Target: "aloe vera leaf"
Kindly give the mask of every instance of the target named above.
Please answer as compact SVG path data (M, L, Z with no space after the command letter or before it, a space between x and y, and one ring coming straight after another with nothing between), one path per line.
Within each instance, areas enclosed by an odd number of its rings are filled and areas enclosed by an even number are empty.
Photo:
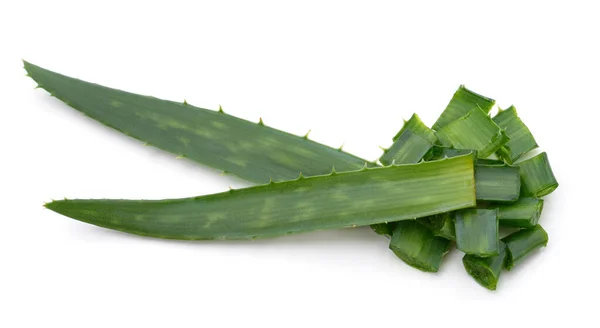
M379 161L384 165L389 165L393 163L402 164L413 163L417 163L427 154L437 141L434 131L428 128L415 113L404 125L398 134L393 138L394 142L390 148L385 150Z
M390 248L394 253L398 257L411 266L426 272L438 272L443 256L449 251L449 241L441 237L437 237L426 227L413 220L406 220L395 223L397 224L390 242Z
M543 207L544 200L542 199L527 197L521 198L517 201L513 203L498 206L498 212L499 224L500 226L521 228L532 228L536 226L539 220Z
M417 222L423 224L431 230L435 236L441 237L450 240L456 240L455 226L454 221L454 212L447 212L441 214L420 218L417 219Z
M469 149L476 150L478 158L487 158L496 151L509 140L504 131L497 125L492 120L486 113L479 108L475 107L465 115L438 130L436 134L442 145L448 147L452 146L457 149Z
M494 256L499 254L499 241L498 232L499 228L497 214L497 209L466 209L456 212L455 219L456 245L458 249L468 254L484 257Z
M517 168L506 166L498 166L476 165L475 170L476 192L477 200L505 202L511 202L519 199L521 183L519 172Z
M545 230L540 225L536 225L534 228L520 230L505 237L501 240L507 245L507 257L505 267L509 271L517 264L538 248L545 247L548 242L548 236Z
M523 155L539 146L528 128L519 117L514 106L510 106L507 110L500 110L493 120L500 128L504 129L506 134L510 139L507 143L498 149L497 154L499 157L504 159L507 163L512 164Z
M190 198L166 200L61 200L46 204L47 208L74 219L107 228L140 235L171 239L243 239L275 236L308 231L343 228L404 220L475 206L473 155L467 155L438 161L360 170L306 178L302 177L296 180L272 183L222 193Z
M491 290L496 290L497 284L506 260L507 253L506 252L506 245L500 240L499 245L500 250L498 255L487 257L480 257L466 253L462 260L464 267L469 275L482 286Z
M542 197L553 192L559 185L554 175L545 151L535 156L526 160L516 163L515 165L519 170L521 178L521 194L524 196Z
M341 171L350 171L362 168L367 161L339 150L312 141L305 137L300 137L265 126L262 122L254 123L225 114L222 110L217 112L188 105L130 93L101 86L62 75L24 61L25 68L29 76L52 95L79 111L103 124L158 148L229 173L252 182L263 183L295 179L301 171L304 176L326 175L331 171L332 166ZM376 166L372 162L368 166Z
M444 111L440 116L433 126L433 130L438 130L468 113L472 108L477 107L481 108L484 113L489 113L495 103L495 100L482 96L468 89L462 84L455 93Z

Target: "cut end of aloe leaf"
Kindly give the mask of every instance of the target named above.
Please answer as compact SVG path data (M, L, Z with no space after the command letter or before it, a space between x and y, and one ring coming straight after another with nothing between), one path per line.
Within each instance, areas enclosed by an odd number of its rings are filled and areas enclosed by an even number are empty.
M440 129L468 113L473 107L479 107L486 114L490 112L496 101L476 93L468 89L462 84L455 93L447 106L433 126L434 131Z
M533 228L520 230L505 237L501 240L507 245L507 257L505 265L505 268L510 271L513 267L527 257L534 251L539 248L547 246L548 240L548 233L539 225L537 225Z
M491 290L496 290L497 284L506 260L506 245L500 240L500 250L498 255L485 258L467 254L463 258L463 264L468 274L482 286Z
M488 289L492 290L496 290L498 278L489 266L485 265L485 264L482 258L467 254L463 258L463 264L468 274L474 278L480 285Z
M398 257L406 263L411 266L425 272L438 272L443 256L449 251L449 241L443 238L437 237L425 226L416 222L415 220L405 220L397 223L392 237L390 243L390 248L394 253Z

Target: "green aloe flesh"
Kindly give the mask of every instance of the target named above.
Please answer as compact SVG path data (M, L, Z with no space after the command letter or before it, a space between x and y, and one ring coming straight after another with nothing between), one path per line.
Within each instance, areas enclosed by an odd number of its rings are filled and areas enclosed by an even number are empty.
M465 209L457 212L455 216L455 227L457 248L465 253L483 257L495 256L499 254L499 239L498 232L499 228L497 214L497 209Z
M535 156L526 160L516 163L515 166L518 167L521 177L521 193L523 196L542 197L553 192L559 185L554 175L545 151Z
M395 227L395 222L390 222L388 223L384 223L372 224L371 227L373 231L380 235L386 236L387 237L391 237L393 233L393 231Z
M410 163L418 163L427 154L437 141L434 131L428 128L415 113L404 125L398 134L393 138L394 142L390 148L385 150L384 154L380 157L379 161L384 165L389 165L393 163L399 164Z
M536 225L534 228L520 230L505 237L501 240L507 245L507 257L505 267L507 270L511 270L514 266L520 262L530 254L537 249L546 246L548 242L548 236L545 230L540 225Z
M521 184L519 172L517 168L506 166L495 166L481 165L477 164L475 170L476 192L476 196L478 200L489 201L508 202L512 202L519 199Z
M79 111L103 124L148 144L177 155L212 167L256 183L266 183L272 180L281 181L294 179L301 173L306 176L326 175L334 167L339 171L352 171L362 168L367 161L336 149L328 147L310 140L268 127L260 122L258 124L228 115L221 111L213 111L192 106L187 104L163 100L112 89L65 76L25 62L25 68L31 78L52 95Z
M449 240L435 236L428 228L414 220L407 220L405 221L397 222L389 247L397 256L409 265L425 272L437 272L444 256L449 251Z
M462 84L455 93L446 108L440 116L433 126L434 131L444 127L450 123L458 119L466 114L475 107L480 107L485 114L489 113L495 103L495 100L480 95L468 89Z
M427 227L432 231L434 235L440 237L450 240L456 240L455 228L454 219L454 212L448 212L440 214L417 219L417 222L422 224Z
M477 165L496 166L506 166L506 164L503 160L493 159L483 159L479 158L476 162Z
M404 220L475 206L473 155L468 155L438 161L360 170L274 183L221 193L191 198L167 200L64 200L46 204L47 208L71 218L99 226L134 234L163 238L195 240L206 239L244 239L276 236L308 231L343 228Z
M501 240L499 243L499 254L491 257L480 257L466 253L462 260L467 273L482 286L491 290L496 290L498 281L505 264L507 252L506 251L506 245Z
M500 226L522 228L532 228L536 226L539 220L543 207L543 199L534 198L528 197L530 198L521 198L517 201L513 203L498 206L498 217Z
M509 140L504 131L497 125L493 121L486 113L479 108L475 107L465 115L438 130L436 135L443 146L459 149L469 149L476 150L479 158L486 158L495 152Z
M523 155L532 150L538 147L537 143L527 126L520 119L514 106L512 106L505 110L500 110L493 120L500 128L504 129L507 135L510 139L507 143L498 149L497 154L499 157L504 159L507 163L512 164Z

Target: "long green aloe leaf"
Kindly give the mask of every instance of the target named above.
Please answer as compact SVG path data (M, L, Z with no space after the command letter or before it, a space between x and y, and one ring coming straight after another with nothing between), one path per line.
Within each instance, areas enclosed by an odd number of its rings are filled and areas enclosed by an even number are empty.
M526 160L516 163L515 166L518 167L521 177L522 185L521 193L525 196L542 197L553 192L559 185L554 175L547 156L546 152L543 152L535 156Z
M394 163L398 164L413 163L417 163L427 154L437 141L434 131L428 128L415 113L404 125L398 134L393 138L394 142L391 147L385 150L379 160L382 164L387 165Z
M274 183L194 198L150 201L136 200L64 200L47 203L47 208L71 218L103 227L139 235L173 239L242 239L275 236L315 230L335 229L410 219L475 206L474 156L466 155L433 162L392 166L347 172Z
M493 120L483 111L479 107L475 107L465 115L437 130L437 136L442 145L448 147L452 146L457 149L469 149L476 150L479 158L487 158L505 144L509 139L501 128L493 122Z
M506 144L499 148L497 152L498 156L504 159L507 163L512 164L523 155L532 150L538 147L537 143L529 129L518 116L515 106L512 106L505 110L500 110L493 120L500 128L504 129L507 135L510 139Z
M435 236L428 228L413 220L407 220L405 221L397 222L390 244L390 248L398 257L411 266L423 271L430 272L438 272L443 256L449 251L449 241L443 238Z
M475 107L479 107L485 114L489 113L495 103L495 100L482 96L468 89L463 85L461 85L456 92L444 111L440 116L433 126L433 130L438 130L465 115Z
M221 111L213 111L196 107L183 103L178 103L130 93L93 84L56 73L24 61L25 68L29 76L52 95L84 114L131 137L138 139L158 148L229 173L250 181L260 183L295 179L301 171L305 176L311 176L328 174L333 166L339 171L350 171L362 168L366 161L353 155L323 145L301 137L265 126L262 122L254 123L228 115Z

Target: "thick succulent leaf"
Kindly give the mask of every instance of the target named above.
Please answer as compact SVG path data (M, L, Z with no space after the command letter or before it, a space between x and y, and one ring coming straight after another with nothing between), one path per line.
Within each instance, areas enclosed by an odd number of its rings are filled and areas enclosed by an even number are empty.
M467 114L472 108L477 107L481 108L484 113L489 113L495 103L495 100L480 95L468 89L463 85L461 85L456 92L444 111L440 116L433 126L433 130L438 130L452 122Z
M412 220L397 222L390 244L390 248L398 257L411 266L423 271L430 272L437 272L444 256L449 251L449 240L439 237L437 237L426 227Z
M241 239L275 236L315 230L336 229L410 219L475 206L474 156L468 155L438 161L346 172L275 183L193 198L166 200L66 200L50 202L46 206L50 209L71 218L103 227L140 235L172 239Z
M493 122L491 118L483 111L479 108L475 107L464 116L458 119L438 130L436 135L443 146L459 149L469 149L476 150L478 158L487 158L505 144L509 139L501 128Z
M527 126L522 121L517 114L516 107L512 106L505 110L500 110L493 120L500 128L504 129L506 134L510 139L507 143L498 149L497 154L499 157L504 159L507 163L512 164L523 155L532 150L538 147L537 143Z
M523 196L542 197L553 192L559 185L554 175L545 151L535 156L526 160L516 163L515 166L518 167L521 177L521 182L522 186L521 193Z
M498 255L487 257L480 257L466 253L462 260L465 268L469 275L482 286L491 290L496 290L498 280L504 266L507 254L506 251L506 245L500 240L500 250Z
M466 209L457 212L455 218L455 227L457 248L465 253L483 257L495 256L499 254L499 245L497 209Z
M183 103L178 103L130 93L101 86L62 75L25 62L25 68L31 78L52 95L79 111L103 124L148 144L177 155L215 168L253 182L266 183L271 179L275 181L291 180L297 177L301 171L305 176L311 176L328 174L333 166L339 171L350 171L362 168L366 161L355 156L301 137L265 126L262 122L254 123L225 114L222 110L215 111L199 108Z
M535 250L546 246L548 242L548 236L545 230L540 225L536 225L535 227L528 229L524 229L511 234L503 238L502 240L507 246L507 257L505 265L506 269L510 270Z
M513 203L500 205L493 205L498 207L499 226L522 228L532 228L536 226L540 218L543 207L544 200L530 197L524 197Z

